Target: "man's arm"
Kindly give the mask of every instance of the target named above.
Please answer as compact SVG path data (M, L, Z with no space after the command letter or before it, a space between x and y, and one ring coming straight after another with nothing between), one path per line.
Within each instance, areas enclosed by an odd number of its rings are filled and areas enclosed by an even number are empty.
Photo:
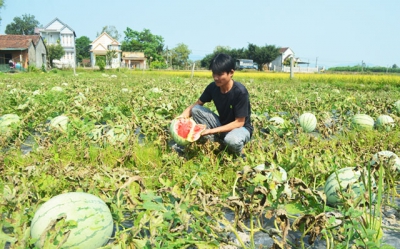
M202 131L202 135L206 135L220 133L228 132L236 128L239 128L244 126L245 122L245 117L239 117L241 118L236 118L234 121L229 123L225 125L210 129L206 129L203 133Z
M181 115L179 115L179 117L183 117L186 118L191 116L191 112L192 108L196 105L204 105L204 103L198 99L195 103L189 106L183 111Z

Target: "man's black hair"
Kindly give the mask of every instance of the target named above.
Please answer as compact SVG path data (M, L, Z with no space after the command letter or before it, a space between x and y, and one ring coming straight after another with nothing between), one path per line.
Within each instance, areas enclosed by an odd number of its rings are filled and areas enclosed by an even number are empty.
M222 53L218 53L212 60L209 69L214 73L221 73L226 72L228 73L232 71L230 70L235 70L235 60L229 55Z

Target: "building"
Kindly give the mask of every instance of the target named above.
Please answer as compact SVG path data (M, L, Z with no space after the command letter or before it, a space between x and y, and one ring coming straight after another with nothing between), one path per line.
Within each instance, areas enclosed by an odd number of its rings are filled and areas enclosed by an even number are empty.
M293 72L308 73L314 73L318 72L324 68L314 67L309 67L309 62L302 61L300 58L296 58L294 53L291 49L287 47L284 47L279 50L280 54L275 60L270 63L268 67L270 71L283 72L291 72L290 63L291 58L293 58L293 69L292 67Z
M101 56L103 56L106 62L106 67L111 68L118 68L120 67L121 59L121 48L120 50L121 44L105 32L104 32L96 38L91 44L91 48L90 53L92 66L93 68L96 64L96 57ZM106 58L107 52L109 52L110 51L115 51L115 57L111 59L111 65Z
M22 68L26 68L30 65L35 67L40 68L44 65L46 69L47 61L47 52L45 44L41 36L39 35L0 35L0 63L2 66L2 68L5 63L9 69L9 61L12 60L18 67Z
M269 66L269 70L274 71L281 71L284 66L285 62L285 61L289 61L291 57L294 57L294 52L288 47L282 47L284 48L280 48L279 52L280 54L276 59L271 62Z
M64 23L57 18L56 18L45 26L41 28L37 28L34 32L41 35L47 46L48 45L54 45L58 43L62 46L65 52L64 56L60 60L63 67L75 67L76 63L76 52L75 43L76 35L74 30Z
M122 52L122 66L125 67L133 69L146 69L146 56L145 58L144 52Z

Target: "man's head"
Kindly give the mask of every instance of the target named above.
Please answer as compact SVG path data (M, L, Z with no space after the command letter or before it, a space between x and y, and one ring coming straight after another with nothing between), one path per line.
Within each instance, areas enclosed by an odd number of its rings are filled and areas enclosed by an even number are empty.
M230 56L226 54L220 53L221 54L217 54L212 60L209 68L213 73L214 74L229 73L233 71L231 70L235 70L235 63L234 59Z

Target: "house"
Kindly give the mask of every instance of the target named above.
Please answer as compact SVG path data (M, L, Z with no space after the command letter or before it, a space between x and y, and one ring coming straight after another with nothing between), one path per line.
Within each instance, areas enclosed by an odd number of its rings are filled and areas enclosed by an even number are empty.
M113 51L113 49L116 53L115 56L116 57L111 59L111 63L109 66L109 63L105 57L106 65L106 66L112 68L118 68L120 67L121 57L121 48L120 50L121 44L105 32L104 32L96 38L91 44L91 48L90 53L92 66L93 68L96 64L96 57L101 56L106 57L107 52L109 51Z
M280 48L279 52L280 54L276 59L271 62L269 66L269 70L274 71L281 71L286 61L290 60L291 57L294 57L294 52L288 47L282 47L284 48Z
M145 69L146 67L146 58L144 54L144 52L122 52L122 64L125 68L126 67L134 69Z
M7 64L7 68L10 60L11 60L21 67L26 69L30 65L34 65L36 68L41 68L43 64L46 68L47 62L46 60L47 56L47 52L45 44L41 36L37 35L0 35L0 64L2 65Z
M57 18L56 18L45 26L41 28L37 28L34 32L41 35L47 46L48 45L53 45L59 43L63 48L65 52L64 56L60 60L64 67L75 67L76 63L76 52L75 43L76 35L74 30L70 27L61 21Z
M288 47L284 47L279 50L280 54L276 59L269 64L269 70L271 71L284 72L289 72L292 70L293 72L308 73L312 73L319 72L321 68L315 67L309 67L309 62L302 61L299 57L296 58L293 51L289 48ZM293 59L293 67L291 70L290 65L290 61L292 57Z

